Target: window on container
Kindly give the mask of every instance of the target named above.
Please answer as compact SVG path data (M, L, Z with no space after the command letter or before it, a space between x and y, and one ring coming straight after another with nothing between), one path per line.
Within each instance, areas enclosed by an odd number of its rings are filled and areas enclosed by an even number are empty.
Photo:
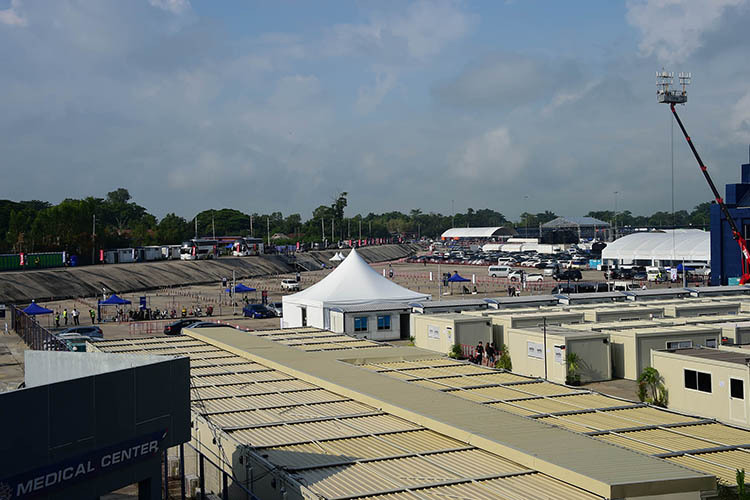
M388 315L377 316L377 329L380 330L390 330L391 328L391 317L392 316Z
M669 341L665 343L668 350L679 349L691 348L693 347L692 342L693 341Z
M744 381L740 379L730 379L730 392L731 398L738 399L744 399Z
M361 317L355 317L354 320L354 331L357 332L361 332L368 331L368 319L365 315Z
M715 338L708 338L710 339L706 339L705 344L706 347L712 348L716 348L717 346L717 339Z
M696 390L703 392L711 393L711 374L692 370L685 369L684 372L684 376L685 388Z

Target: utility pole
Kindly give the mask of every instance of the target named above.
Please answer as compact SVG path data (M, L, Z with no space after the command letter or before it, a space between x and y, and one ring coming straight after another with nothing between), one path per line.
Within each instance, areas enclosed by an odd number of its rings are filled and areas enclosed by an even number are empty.
M455 228L455 215L454 200L451 200L451 204L452 222L452 228Z
M334 218L332 218L331 221L331 234L332 242L334 242L335 238L335 233Z
M543 356L544 358L544 379L547 380L547 352L547 326L546 317L547 316L543 317L543 324L544 352Z
M321 218L321 235L322 233L321 243L322 245L325 241L325 231L324 218Z
M614 191L614 205L613 226L613 233L614 239L618 238L617 237L617 199L618 191Z
M253 215L250 215L250 227L251 237L254 237L253 220Z
M270 216L267 216L267 243L270 248L271 241L270 234Z
M368 229L368 238L372 238L371 231L371 221L368 221L369 228ZM361 222L360 223L361 225Z
M350 225L351 220L350 219L346 222L348 222L348 239L351 239L351 223Z
M96 241L96 217L94 213L93 215L93 219L92 240L92 265L96 263L95 261Z
M363 239L362 238L362 222L360 218L359 225L359 240Z
M216 239L215 232L215 221L213 213L212 215L212 239Z
M194 220L195 226L195 239L198 239L198 224L197 215L196 215Z

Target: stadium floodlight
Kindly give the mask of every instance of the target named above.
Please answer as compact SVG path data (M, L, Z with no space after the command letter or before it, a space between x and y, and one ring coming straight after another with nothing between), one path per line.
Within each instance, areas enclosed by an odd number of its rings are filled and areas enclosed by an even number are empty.
M682 89L674 88L674 73L663 70L656 73L657 97L657 101L661 103L674 104L685 104L687 101L687 87L691 81L691 73L680 73L678 76Z

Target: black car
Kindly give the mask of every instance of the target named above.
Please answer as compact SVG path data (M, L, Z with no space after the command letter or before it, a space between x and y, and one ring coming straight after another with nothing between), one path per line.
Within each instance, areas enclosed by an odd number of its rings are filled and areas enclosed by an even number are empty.
M220 327L235 328L234 326L226 324L211 322L200 321L198 322L194 322L184 327L193 329L196 328L211 328Z
M582 278L582 274L580 270L574 269L568 269L570 270L561 271L554 274L553 277L556 281L580 281Z
M245 317L256 318L268 318L275 317L274 312L262 304L247 304L243 309L243 314Z
M647 273L643 271L637 271L632 274L632 279L638 281L646 281L648 278Z
M194 318L184 318L186 319L181 319L174 322L165 326L163 333L166 335L179 335L182 329L198 321Z
M609 269L605 274L608 279L632 279L633 275L633 271L629 269L618 269Z

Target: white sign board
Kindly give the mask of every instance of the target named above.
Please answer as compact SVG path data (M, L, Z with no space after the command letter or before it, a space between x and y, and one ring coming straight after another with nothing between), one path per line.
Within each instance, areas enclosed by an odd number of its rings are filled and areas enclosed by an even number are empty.
M531 341L527 341L528 357L540 359L544 359L543 344Z
M428 338L433 339L439 339L439 328L438 326L428 325Z

